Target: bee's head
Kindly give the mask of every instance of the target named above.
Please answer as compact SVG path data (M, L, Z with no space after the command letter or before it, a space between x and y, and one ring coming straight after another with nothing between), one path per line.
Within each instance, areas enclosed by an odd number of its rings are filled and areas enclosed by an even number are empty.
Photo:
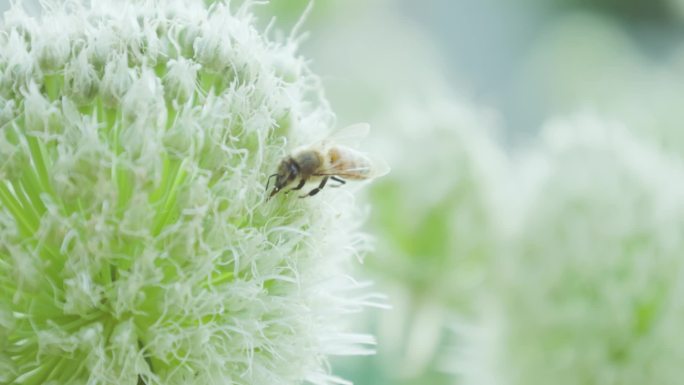
M299 167L292 157L288 157L280 163L278 168L277 173L271 175L267 184L267 189L271 179L275 177L275 182L274 187L269 196L269 198L276 194L283 188L289 184L296 179L299 174Z

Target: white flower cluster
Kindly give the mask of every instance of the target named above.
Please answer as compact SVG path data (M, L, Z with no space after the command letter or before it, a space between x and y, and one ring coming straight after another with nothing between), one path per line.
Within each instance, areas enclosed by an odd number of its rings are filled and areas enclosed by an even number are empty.
M497 117L485 109L476 110L464 105L445 100L433 100L426 106L402 105L390 114L384 125L394 129L393 138L383 138L382 144L389 146L381 151L391 156L392 174L373 185L375 232L384 236L378 238L383 253L367 263L379 274L396 282L405 281L426 300L445 304L466 311L472 308L472 297L478 295L494 250L490 247L497 241L492 236L496 218L493 208L495 188L500 179L503 166L503 154L491 136ZM411 143L411 152L406 152L406 143ZM457 270L460 279L452 279ZM405 186L406 181L410 181L412 186Z
M377 151L389 156L392 173L374 184L370 192L374 210L369 221L378 237L377 254L365 264L390 296L393 307L392 311L378 314L379 355L391 361L392 377L418 382L425 380L419 377L434 368L436 358L440 355L451 321L450 312L470 314L476 311L486 283L497 243L495 228L498 213L493 206L505 163L501 149L491 137L496 125L496 116L488 109L478 109L447 99L434 98L422 105L416 102L397 105L378 126L391 128L393 134L384 136L377 147L387 146Z
M283 196L264 202L264 182L291 146L327 135L334 118L321 94L319 82L296 52L296 41L271 42L254 28L249 3L233 8L220 1L207 8L201 0L132 1L44 2L41 17L32 17L16 4L6 15L0 33L0 384L296 384L306 381L319 385L344 382L328 373L327 354L367 354L371 337L344 332L343 316L374 300L358 290L360 284L345 275L345 264L365 248L365 238L356 231L361 215L346 191L304 201Z
M377 324L381 352L394 370L385 375L410 383L424 383L443 370L458 375L454 383L470 385L597 385L680 384L683 351L678 329L684 318L684 262L679 255L684 246L684 165L681 159L623 126L588 116L559 120L546 126L540 142L510 151L509 157L488 133L493 124L486 114L455 102L429 101L426 108L415 103L392 113L386 127L391 127L394 135L382 141L394 151L392 174L372 186L374 229L379 235L378 255L367 263L391 295L394 312L380 315ZM456 333L448 334L446 324L454 327ZM453 355L445 348L456 348Z
M623 127L589 118L579 118L573 121L560 121L547 126L541 147L523 162L516 183L527 185L517 223L493 266L495 279L491 283L491 298L479 327L462 333L469 342L461 350L459 366L465 384L535 385L540 384L576 385L591 383L609 385L676 384L681 382L681 363L684 353L678 329L684 319L683 287L684 265L680 253L684 246L684 169L679 159L665 155L655 147L640 141Z

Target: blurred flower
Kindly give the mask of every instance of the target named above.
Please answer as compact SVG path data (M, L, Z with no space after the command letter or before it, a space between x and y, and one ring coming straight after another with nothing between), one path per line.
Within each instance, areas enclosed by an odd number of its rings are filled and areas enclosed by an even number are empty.
M370 223L373 231L379 235L376 253L366 263L368 269L390 295L393 311L380 313L378 330L381 348L394 361L395 375L406 378L419 378L430 366L432 370L451 313L466 315L471 313L486 282L497 239L495 217L496 185L503 163L502 154L492 138L495 117L488 111L475 109L452 100L430 100L425 106L407 105L397 108L383 126L393 128L391 138L384 138L376 147L378 152L388 154L393 173L373 185L370 197L374 207Z
M678 329L684 320L681 250L684 246L684 171L680 162L640 142L622 127L587 118L555 123L545 129L543 149L529 156L524 168L525 179L517 176L513 183L532 186L523 198L524 213L510 235L506 252L499 255L491 300L483 308L483 322L475 328L461 332L469 342L462 350L456 362L465 384L491 384L530 385L541 384L578 385L592 383L605 385L654 384L677 384L681 382L681 362L684 354Z
M282 196L264 203L264 181L290 147L326 135L334 120L315 76L310 73L293 40L272 43L254 29L249 2L232 10L221 1L206 9L202 1L154 1L44 3L43 17L33 18L17 5L6 13L0 40L0 310L0 382L16 384L258 384L341 383L328 373L327 354L367 354L371 337L344 332L344 315L357 310L370 299L358 292L359 284L345 275L345 263L365 249L365 237L356 231L361 219L352 195L344 191L303 201Z

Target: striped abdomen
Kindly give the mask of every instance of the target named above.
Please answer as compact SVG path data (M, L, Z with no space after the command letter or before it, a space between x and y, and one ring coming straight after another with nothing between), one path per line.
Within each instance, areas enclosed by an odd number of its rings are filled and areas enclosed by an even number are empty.
M361 153L345 147L339 146L333 146L328 151L328 159L329 164L327 168L326 172L332 175L337 175L344 178L354 180L360 180L369 178L371 175L372 167L371 162L366 156Z

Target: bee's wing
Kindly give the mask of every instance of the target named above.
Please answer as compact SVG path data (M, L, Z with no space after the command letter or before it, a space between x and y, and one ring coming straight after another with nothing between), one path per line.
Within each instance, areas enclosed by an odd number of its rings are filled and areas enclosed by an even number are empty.
M388 174L391 170L390 166L381 158L371 155L366 155L370 162L371 166L370 174L369 178L377 178Z
M370 130L370 124L363 122L365 123L358 123L350 125L335 131L323 141L326 143L333 143L353 146L358 145L358 141L359 141L367 136Z
M343 149L347 154L347 158L342 159L329 165L326 169L322 170L318 175L335 175L343 178L356 179L373 179L387 174L391 169L384 160L366 153L362 153L348 148ZM353 155L352 158L357 159L362 159L362 162L350 162L349 155Z

